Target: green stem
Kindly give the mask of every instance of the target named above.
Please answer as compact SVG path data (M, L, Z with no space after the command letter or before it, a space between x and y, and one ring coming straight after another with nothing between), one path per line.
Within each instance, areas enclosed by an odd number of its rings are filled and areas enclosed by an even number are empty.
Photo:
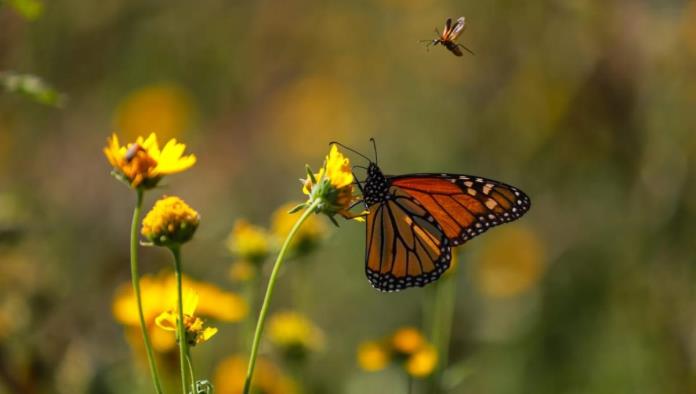
M140 219L143 197L143 190L137 187L136 192L136 205L134 209L131 227L130 252L131 279L137 305L139 320L144 342L152 379L156 393L161 394L163 393L151 343L145 320L142 306L138 267L138 226Z
M196 380L194 370L193 363L190 350L190 346L187 350L187 354L186 356L189 373L189 376L191 380L193 389L192 393L196 394L196 387L195 389L196 384Z
M437 350L438 358L439 362L431 380L431 392L435 393L440 392L440 385L443 372L447 367L449 355L449 348L451 337L452 322L454 313L456 284L453 277L449 276L441 279L435 286L434 309L435 312L431 332L433 344Z
M307 207L290 231L280 250L271 273L267 287L265 296L260 310L253 341L249 360L247 373L244 386L243 394L249 394L251 387L251 383L254 371L260 341L273 292L277 278L290 242L302 224L315 210L321 200L317 199L308 207Z
M184 325L183 298L182 283L182 267L181 260L180 245L174 245L170 247L170 249L174 257L175 267L175 273L177 288L178 315L177 320L177 335L179 346L180 369L182 390L182 394L187 394L187 380L186 375L187 373L186 358L188 354L188 348L187 337ZM196 384L193 380L191 383L192 387ZM195 389L191 393L195 393Z

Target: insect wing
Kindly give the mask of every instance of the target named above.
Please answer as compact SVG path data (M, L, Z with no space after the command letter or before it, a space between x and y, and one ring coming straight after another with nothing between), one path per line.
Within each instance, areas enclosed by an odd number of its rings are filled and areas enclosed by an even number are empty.
M466 26L465 17L461 17L459 18L458 18L453 27L449 30L447 36L446 34L446 39L450 41L455 41L461 34L464 30ZM457 55L460 56L462 55Z

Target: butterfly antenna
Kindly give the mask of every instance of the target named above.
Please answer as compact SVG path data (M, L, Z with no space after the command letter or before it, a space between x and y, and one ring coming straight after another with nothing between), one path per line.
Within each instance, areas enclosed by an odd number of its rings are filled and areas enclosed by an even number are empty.
M342 147L343 148L355 153L359 155L364 158L370 162L372 162L372 160L363 154L339 142L336 141L332 141L328 144L330 145L335 144Z
M376 143L375 139L371 137L370 140L373 146L374 155L375 159L375 164L378 164L378 159L377 152Z

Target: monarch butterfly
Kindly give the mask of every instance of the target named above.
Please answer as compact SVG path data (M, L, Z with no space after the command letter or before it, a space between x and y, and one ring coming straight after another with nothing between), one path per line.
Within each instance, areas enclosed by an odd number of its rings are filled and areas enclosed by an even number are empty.
M462 56L463 54L459 47L463 48L473 55L473 51L461 44L455 43L455 41L465 29L466 25L465 17L462 16L458 18L454 25L452 25L452 19L448 18L441 34L435 27L435 31L438 35L438 38L431 40L422 40L422 42L427 42L426 47L431 45L435 46L441 44L456 56Z
M495 226L518 219L529 210L531 203L529 197L519 189L501 182L476 176L441 173L422 173L392 176L384 175L378 165L375 141L371 139L375 153L375 161L356 151L343 145L339 145L360 155L369 161L366 180L356 182L362 194L362 201L367 211L365 273L371 285L381 291L396 291L415 286L421 287L436 280L449 268L451 260L451 248L462 244Z

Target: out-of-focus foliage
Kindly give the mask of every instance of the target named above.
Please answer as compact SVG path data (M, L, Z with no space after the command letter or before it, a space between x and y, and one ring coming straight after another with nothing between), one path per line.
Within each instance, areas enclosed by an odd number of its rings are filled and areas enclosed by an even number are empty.
M65 96L50 87L37 76L28 74L20 74L12 72L0 72L0 85L7 93L15 93L23 95L39 103L52 106L61 107L65 101Z
M28 20L34 20L38 18L42 13L44 8L41 0L0 0L0 7L6 4L11 8Z
M0 69L32 73L69 98L58 111L15 94L0 93L0 327L0 393L151 393L133 314L112 315L112 301L128 298L128 232L134 200L133 191L112 180L101 150L112 131L127 141L152 132L184 142L199 160L191 170L163 179L143 204L148 208L163 194L180 196L200 213L200 227L186 247L185 270L190 279L216 288L213 299L202 294L197 311L220 331L207 343L194 349L197 374L218 385L216 392L238 392L258 306L278 242L274 240L294 215L272 217L285 202L305 200L298 178L305 178L305 163L318 170L333 139L373 157L370 136L377 140L379 165L386 173L447 172L480 175L515 185L531 196L532 208L520 221L492 229L459 248L457 271L447 278L457 289L447 368L442 377L451 393L533 394L618 393L675 394L696 393L696 110L696 1L432 1L321 2L317 0L241 2L214 0L186 2L43 0L40 18L29 21L5 0L0 7ZM364 276L364 224L349 221L336 228L326 224L322 237L312 236L312 253L298 253L282 269L270 313L291 309L304 315L323 331L323 351L313 353L300 365L291 364L267 337L260 348L275 388L292 381L306 393L361 393L406 392L408 384L402 367L367 374L355 361L360 343L411 325L428 334L432 287L385 295L372 289ZM146 304L164 380L175 383L177 368L173 334L155 327L154 318L164 311L161 272L171 273L171 259L165 250L141 248L140 269L155 286ZM263 261L238 265L224 242L239 217L263 227ZM459 40L477 54L456 57L440 46L426 50L419 40L432 39L447 17L466 16L468 27ZM244 309L219 308L218 295L232 293L251 301ZM44 85L18 74L13 77L13 91ZM373 347L363 361L375 367L391 363ZM346 150L352 164L365 165L367 160ZM239 325L211 315L224 312ZM62 94L45 93L52 103ZM427 379L413 390L425 392Z

